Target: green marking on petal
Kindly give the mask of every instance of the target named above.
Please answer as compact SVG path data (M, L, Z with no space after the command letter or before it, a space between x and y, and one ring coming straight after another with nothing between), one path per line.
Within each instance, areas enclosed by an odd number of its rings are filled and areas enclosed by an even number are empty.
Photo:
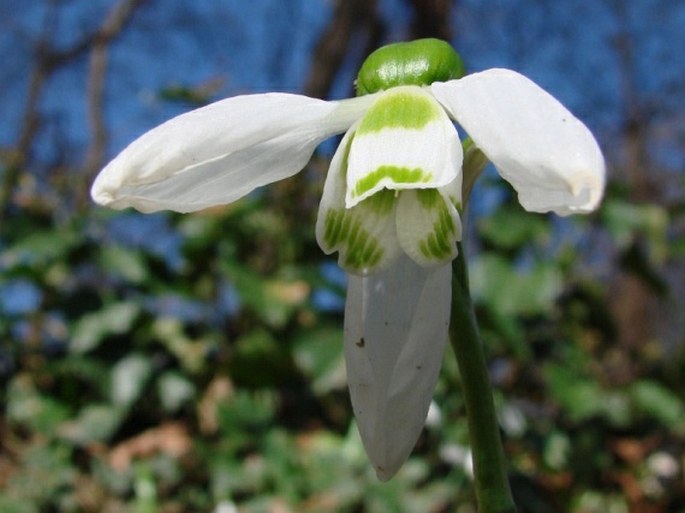
M462 212L462 204L460 200L456 197L452 195L449 195L449 199L452 204L458 212Z
M375 247L366 252L351 252L346 255L341 265L346 269L351 270L361 271L364 269L370 268L376 265L381 260L383 253L380 248Z
M420 168L412 168L384 165L369 173L363 178L356 182L352 195L354 197L360 196L376 187L384 179L389 179L395 184L416 184L430 182L433 178L432 174Z
M416 192L417 198L419 202L425 209L430 210L437 207L442 200L439 192L435 189L418 189L414 192Z
M334 247L343 241L355 236L356 231L359 229L358 223L354 223L351 215L347 213L344 209L332 209L327 212L327 216L325 221L324 242L330 247Z
M326 217L324 221L324 237L323 235L324 243L329 247L333 247L341 240L340 234L342 227L342 223L344 216L344 210L340 209L329 209L326 213Z
M429 122L440 119L440 108L438 103L427 94L407 88L394 91L390 91L382 95L367 112L363 118L356 134L376 133L386 128L420 129L426 126Z
M392 209L396 196L395 191L387 189L382 189L364 200L361 204L368 206L376 215L385 216L389 214Z
M380 260L383 254L383 250L378 244L377 240L369 236L367 231L362 231L355 240L351 242L346 253L344 255L343 265L348 268L359 270L376 265Z
M358 270L375 266L381 259L384 253L376 238L364 228L360 219L356 217L354 210L338 209L332 209L327 212L324 224L324 243L331 248L342 244L341 253L343 257L343 264L346 268Z
M452 247L451 243L456 235L456 227L452 218L446 205L438 193L438 198L443 201L436 202L435 206L439 209L438 218L433 226L432 232L424 239L419 242L419 249L424 257L428 259L435 259L440 260L448 257L452 251ZM425 207L424 200L420 200Z

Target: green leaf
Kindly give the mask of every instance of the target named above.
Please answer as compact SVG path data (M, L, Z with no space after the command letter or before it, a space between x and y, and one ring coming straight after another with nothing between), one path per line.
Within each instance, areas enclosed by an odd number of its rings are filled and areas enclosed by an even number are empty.
M130 331L133 323L141 311L140 304L128 301L110 304L95 312L83 316L74 326L70 343L70 351L78 353L83 353L94 349L107 337L111 335L119 335Z
M272 425L276 411L277 401L275 392L270 389L255 391L237 390L228 401L219 405L218 410L221 430L227 437L237 437L229 441L236 442L241 438L246 442L255 443L260 435Z
M623 249L629 246L637 235L642 235L648 240L649 256L652 263L658 264L663 263L669 253L669 242L668 238L669 218L668 213L663 207L653 204L640 204L618 200L606 201L601 211L605 224L616 240L618 246Z
M191 381L181 374L176 372L168 372L159 377L157 384L158 391L163 408L168 412L174 412L180 409L186 403L195 397L196 392L195 387Z
M549 224L544 216L533 215L518 208L504 207L492 214L481 218L478 224L479 235L484 239L499 249L515 250L543 239L549 234Z
M315 393L322 395L332 390L346 388L346 378L343 354L343 347L342 330L338 327L323 327L315 330L304 330L294 341L293 357L297 366L307 377Z
M308 300L311 292L311 285L304 280L296 278L267 278L253 271L249 267L231 264L226 266L226 273L228 278L234 286L243 304L256 312L260 319L267 324L275 328L283 327L290 319L293 313Z
M2 512L16 511L36 513L50 510L65 511L61 508L52 508L48 506L59 504L60 499L65 499L70 489L72 489L78 476L70 461L72 451L70 447L49 443L36 439L32 444L28 446L17 455L19 459L17 471L13 472L11 466L9 475L3 476L3 485L1 494L6 500L13 496L22 507L15 510L0 508ZM24 509L25 504L22 498L33 504L34 508ZM0 498L0 506L4 506L4 502Z
M157 485L155 481L155 475L147 464L141 463L135 467L134 489L135 495L136 513L156 513L160 510L157 498Z
M552 397L557 401L572 421L579 423L592 418L603 418L615 426L625 426L630 424L630 406L628 398L624 392L602 388L595 380L580 373L571 365L548 364L544 370Z
M209 351L215 346L215 342L211 335L196 339L192 339L185 333L184 326L179 320L169 317L157 319L152 326L152 332L154 336L158 337L167 350L175 356L187 372L192 373L196 373L202 370L206 362L206 357Z
M123 410L109 404L90 404L82 409L79 413L76 419L61 426L60 431L60 435L65 438L78 445L85 445L96 442L106 442L113 436L120 426L125 416Z
M663 423L667 426L672 428L683 423L685 413L682 402L679 397L663 385L655 381L647 380L641 380L631 385L629 392L631 398L638 411Z
M8 421L21 424L44 435L54 435L60 423L64 422L69 416L69 410L66 406L52 398L41 395L28 375L22 374L14 378L9 384L7 392L7 402L6 413Z
M235 341L234 352L230 367L232 377L239 384L253 387L272 386L278 386L290 380L292 373L292 364L288 347L264 329L255 329Z
M554 264L542 263L536 263L530 269L516 270L509 261L494 255L484 255L474 261L471 266L470 273L472 295L475 300L486 304L503 314L520 315L534 315L549 312L562 290L563 286L561 271Z
M39 513L39 507L31 499L24 497L16 497L0 495L0 510L4 513Z
M111 375L111 400L116 405L124 407L128 407L139 398L148 380L152 373L152 365L149 358L140 354L133 354L129 355L118 361L112 370Z
M543 455L544 461L548 467L557 470L561 470L565 468L568 463L569 456L572 450L572 446L568 436L566 433L559 431L554 431L545 439L545 443Z
M70 250L83 242L83 236L80 230L75 230L68 226L63 226L58 230L53 230L41 232L35 232L23 238L17 243L2 253L2 264L8 269L25 266L35 268L44 268L57 260L62 259L68 254Z
M142 253L138 250L122 247L124 246L106 246L101 249L99 261L100 266L108 272L108 274L120 277L126 281L135 284L142 283L146 278L148 273Z

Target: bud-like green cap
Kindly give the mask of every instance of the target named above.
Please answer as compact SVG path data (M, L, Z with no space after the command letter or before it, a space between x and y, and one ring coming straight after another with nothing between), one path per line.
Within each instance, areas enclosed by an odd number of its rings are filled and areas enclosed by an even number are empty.
M394 43L380 48L370 54L364 62L358 74L356 82L357 96L373 93L393 87L403 85L428 85L434 82L446 81L463 77L465 73L463 62L455 50L446 41L430 38L407 42Z

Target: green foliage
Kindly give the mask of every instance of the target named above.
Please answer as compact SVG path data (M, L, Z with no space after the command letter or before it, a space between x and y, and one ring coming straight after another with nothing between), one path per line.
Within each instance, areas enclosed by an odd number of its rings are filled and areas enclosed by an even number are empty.
M0 510L18 513L115 511L138 512L210 511L237 506L239 511L362 512L468 511L473 502L464 409L454 357L447 352L430 422L410 461L389 484L378 483L363 452L349 406L342 351L342 276L332 274L314 240L314 217L291 211L294 200L255 196L221 210L185 216L143 216L94 210L54 226L30 211L7 219L0 247L0 289L24 296L0 300L3 451L0 455ZM682 509L685 491L678 479L685 443L682 352L658 353L652 340L639 347L621 346L608 291L587 262L587 241L595 236L614 249L616 267L667 297L671 289L661 270L679 249L666 230L664 209L652 205L636 206L612 196L594 220L572 220L561 227L505 201L489 216L477 220L469 240L472 288L483 333L517 499L522 511L622 512L649 505L657 513ZM144 232L146 223L153 223L152 240L126 234ZM160 251L153 239L166 233L172 243Z

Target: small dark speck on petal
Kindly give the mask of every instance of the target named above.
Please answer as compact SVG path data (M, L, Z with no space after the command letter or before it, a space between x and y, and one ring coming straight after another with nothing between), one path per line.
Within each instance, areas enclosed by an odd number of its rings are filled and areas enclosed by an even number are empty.
M363 337L361 337L357 343L356 341L356 345L361 348L365 346L365 341Z

